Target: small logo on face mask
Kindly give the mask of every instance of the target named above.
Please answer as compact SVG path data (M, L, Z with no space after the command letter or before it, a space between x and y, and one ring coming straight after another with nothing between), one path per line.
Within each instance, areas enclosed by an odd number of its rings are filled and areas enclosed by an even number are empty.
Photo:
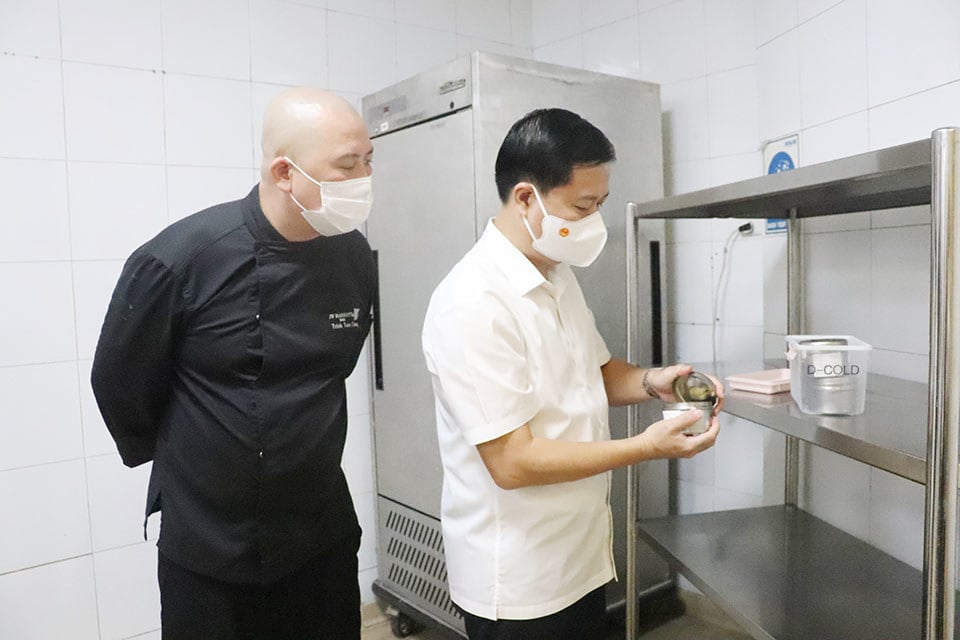
M560 236L565 238L569 236L570 230L569 232L569 228L565 227L563 227L559 229L559 234Z
M359 322L360 308L355 308L351 311L332 313L327 316L331 324L331 328L335 330L355 328L360 328Z

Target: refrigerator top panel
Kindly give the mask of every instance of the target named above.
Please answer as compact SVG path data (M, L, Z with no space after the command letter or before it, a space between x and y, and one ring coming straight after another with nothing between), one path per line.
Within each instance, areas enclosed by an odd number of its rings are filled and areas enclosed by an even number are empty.
M471 57L465 56L438 67L420 73L397 84L362 98L362 111L371 138L382 135L460 110L472 104Z

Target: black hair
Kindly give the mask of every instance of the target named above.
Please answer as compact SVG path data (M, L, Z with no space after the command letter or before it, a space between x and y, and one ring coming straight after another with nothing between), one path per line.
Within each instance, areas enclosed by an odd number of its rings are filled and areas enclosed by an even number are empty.
M526 181L534 184L544 193L569 182L575 167L600 165L616 159L614 146L598 128L577 114L561 108L551 108L532 111L513 124L500 147L495 164L495 178L501 202L507 201L513 188L517 183Z

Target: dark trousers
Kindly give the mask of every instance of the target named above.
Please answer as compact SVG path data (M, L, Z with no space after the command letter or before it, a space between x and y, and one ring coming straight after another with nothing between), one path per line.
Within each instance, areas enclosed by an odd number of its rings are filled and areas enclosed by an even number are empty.
M235 584L222 582L190 571L177 565L159 553L158 572L161 600L162 640L360 640L360 599L358 583L357 544L350 544L334 552L323 554L304 567L272 584Z
M469 640L602 640L605 620L605 600L604 587L599 587L565 609L545 617L526 620L491 620L475 616L467 612L462 611Z

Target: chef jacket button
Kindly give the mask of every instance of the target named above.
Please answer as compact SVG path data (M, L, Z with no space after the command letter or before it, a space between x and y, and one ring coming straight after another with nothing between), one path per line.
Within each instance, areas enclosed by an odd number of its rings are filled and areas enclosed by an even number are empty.
M255 315L256 320L259 321L260 319L260 315L259 313Z
M263 457L263 451L261 451L263 450L259 451L259 458L262 459Z

